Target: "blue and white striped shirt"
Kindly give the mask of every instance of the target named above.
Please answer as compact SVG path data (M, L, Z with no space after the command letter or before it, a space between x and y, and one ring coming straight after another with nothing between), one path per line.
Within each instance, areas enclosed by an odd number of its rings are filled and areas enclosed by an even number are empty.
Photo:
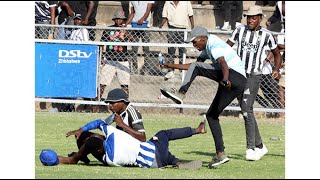
M103 160L111 166L117 166L134 165L136 166L150 168L152 164L155 160L155 151L156 151L154 143L150 141L145 142L141 142L125 132L118 129L111 125L107 125L103 120L99 119L91 122L82 127L82 131L87 131L100 128L104 134L106 138L104 142L104 146L105 154Z

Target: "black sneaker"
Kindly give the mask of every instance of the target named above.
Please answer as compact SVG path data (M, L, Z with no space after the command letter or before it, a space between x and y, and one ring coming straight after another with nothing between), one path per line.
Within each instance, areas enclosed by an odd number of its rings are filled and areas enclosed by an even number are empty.
M80 159L80 161L84 162L85 164L89 164L90 162L90 158L89 160L87 156L82 156ZM68 157L70 157L74 155L75 154L77 153L75 152L70 152L72 153L68 154Z
M171 91L165 88L160 88L161 93L166 97L169 98L174 101L174 102L178 104L182 104L183 102L184 97L185 99L185 94L183 94L176 91L178 90L174 89L172 90L174 91Z

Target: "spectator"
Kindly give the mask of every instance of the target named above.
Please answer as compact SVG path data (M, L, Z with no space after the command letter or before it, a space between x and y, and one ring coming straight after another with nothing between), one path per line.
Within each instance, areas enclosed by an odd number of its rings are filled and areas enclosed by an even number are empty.
M35 24L48 24L55 25L55 19L58 14L58 1L35 1ZM50 28L41 26L36 26L35 29L35 38L46 39L53 39L53 36L54 28ZM47 102L40 102L40 104L39 104L41 109L46 109Z
M196 62L189 64L164 64L163 68L171 68L183 70L188 70L178 92L172 93L165 89L161 89L161 93L175 102L181 104L188 90L194 79L198 76L206 77L219 83L218 90L206 114L213 138L214 138L216 155L214 156L209 164L209 169L230 161L224 150L225 149L223 139L222 131L219 120L219 117L222 111L237 97L242 94L246 83L245 71L244 70L244 65L239 57L233 49L224 41L215 35L209 35L206 29L202 27L195 27L191 32L190 36L186 42L192 42L194 47L198 49L201 53ZM213 63L204 63L205 59L210 59Z
M164 4L167 2L165 1L155 1L152 7L153 17L153 27L159 27L161 23L162 19L162 15Z
M273 55L270 51L271 50L266 50L267 56L267 57L264 61L262 71L262 78L260 86L261 91L262 89L263 94L266 99L265 99L257 93L256 101L265 108L273 108L278 109L282 108L282 106L279 100L279 88L280 88L277 81L272 77L272 71L274 66L274 62ZM271 117L272 117L273 113L270 113Z
M237 27L242 24L241 23L243 10L243 1L223 1L224 19L224 24L221 30L225 30L226 31L231 30L231 23L230 25L231 18L234 13L235 17L235 21L236 21L235 27ZM233 6L235 6L235 8L233 11Z
M263 62L266 58L267 55L264 50L268 47L272 52L274 54L275 66L272 72L272 75L275 79L279 77L279 70L281 63L280 54L274 37L271 32L260 26L260 24L264 15L260 6L254 5L249 7L247 12L243 15L247 17L247 25L238 26L233 32L227 42L232 47L237 41L238 43L237 52L245 65L245 70L247 79L247 83L240 102L241 110L245 121L246 137L247 144L246 147L246 160L253 161L258 160L266 154L269 151L263 143L253 111L253 105L259 89L262 76L262 72Z
M155 2L153 1L130 1L129 4L129 9L131 10L128 18L124 26L126 27L129 23L134 22L140 25L147 21L148 25L150 28L150 24L152 4ZM140 31L132 31L133 42L137 42L141 39L142 42L146 43L150 42L150 38L148 33L146 31L142 31L138 30ZM133 68L131 68L134 73L138 73L139 72L138 67L137 54L139 46L133 46L132 49L135 55L135 58L133 58L132 67ZM144 45L143 50L145 56L149 56L149 47Z
M55 25L55 19L58 14L58 1L35 1L35 24L48 24ZM53 35L54 29L52 28L37 26L36 25L36 30L35 35L36 33L36 38L45 39L53 39Z
M116 75L120 83L121 88L129 95L130 76L129 61L128 62L129 55L127 50L127 46L109 45L106 49L102 54L103 60L101 61L102 65L100 77L100 96L102 96L104 92L105 87L110 85ZM128 34L125 30L115 29L112 30L108 29L103 31L101 39L101 42L128 42ZM126 18L122 10L117 10L114 14L112 19L115 24L108 27L115 27L117 28L122 27L125 22Z
M187 138L197 134L201 134L205 133L205 126L202 121L197 128L186 127L184 128L178 128L166 130L161 130L146 142L142 142L123 132L117 129L103 120L99 119L88 123L81 128L66 133L66 137L73 135L78 139L81 135L90 130L99 129L104 133L104 136L94 134L88 138L84 144L81 147L77 153L75 153L70 157L57 156L55 152L52 150L55 154L55 156L49 155L50 159L54 158L53 162L57 162L49 165L66 164L77 164L81 157L86 156L91 153L101 162L105 165L113 166L117 166L153 168L161 168L170 165L176 166L179 169L198 169L202 167L202 161L183 162L174 156L169 150L169 142L175 140ZM48 158L41 158L48 156L42 152L40 156L42 164L47 164L46 159ZM117 118L115 121L118 122Z
M89 41L89 33L87 29L82 27L78 29L74 29L71 33L70 38L70 40L81 41ZM81 15L79 15L74 17L74 24L78 26L82 26L83 24L83 22L81 18Z
M69 35L69 40L80 41L89 41L89 34L87 29L82 27L78 27L80 28L72 28L70 36ZM67 103L63 104L59 103L53 103L52 106L57 108L61 113L61 111L68 112L76 111L75 104L71 103ZM74 25L78 26L82 26L83 24L83 22L81 18L81 15L77 14L77 15L73 17ZM73 98L62 98L65 99L75 99ZM90 98L83 98L85 99L89 99L90 101ZM85 105L84 105L85 107L87 106Z
M99 3L99 1L87 1L86 6L87 4L88 12L91 8L92 9L88 19L88 23L84 22L84 25L89 26L96 26L97 21L96 20L97 10ZM89 37L90 41L95 41L96 35L96 30L94 29L88 28L89 33ZM89 15L89 12L88 13Z
M279 80L280 91L279 92L279 99L281 104L284 109L285 107L285 35L278 35L277 40L278 38L278 47L282 57L282 63L280 71L281 76ZM282 112L278 114L280 117L284 117L285 115L286 114ZM283 33L285 33L285 29L284 28L280 31Z
M283 31L284 28L285 30L285 1L277 1L276 5L275 9L276 8L271 17L269 17L266 23L267 28L270 30L276 29L275 27L271 27L274 26L278 23L276 22L280 22L281 26L281 30L279 31Z
M125 17L128 17L129 15L129 1L120 1L121 3L122 11L124 11L125 15Z
M68 20L71 17L73 17L77 15L78 14L80 14L83 21L83 25L88 25L90 15L94 12L93 10L94 6L94 2L92 1L60 1L59 4L61 4L61 11L59 15L58 20L59 25L75 25L73 24L67 24ZM59 33L59 39L69 39L71 32L68 27L66 30L64 28L60 28ZM88 3L90 4L88 7Z
M280 89L279 96L282 107L285 107L285 35L278 35L278 47L282 56L282 65L280 71L281 77L279 81ZM272 26L277 24L277 22L280 22L281 24L281 28L280 32L283 33L285 33L285 1L277 1L276 6L276 8L272 16L267 20L266 24L267 28L271 30L276 28L272 27ZM280 115L280 117L284 117L284 113L279 113Z
M143 123L143 119L141 113L132 105L128 99L128 95L120 88L115 88L110 91L105 101L107 103L109 103L110 109L113 114L108 117L105 121L111 124L114 120L117 123L116 128L127 133L135 139L142 142L146 142L146 138L145 129ZM99 137L103 137L97 133L87 132L83 132L80 136L76 136L77 140L77 145L79 149L84 145L89 137L94 136ZM79 159L89 165L90 160L86 156L84 156ZM72 156L76 153L74 151L67 156ZM92 154L96 157L94 153Z
M163 9L162 15L163 19L159 27L160 29L167 21L169 29L185 29L190 28L189 24L189 20L191 25L191 29L194 29L193 10L190 1L166 1L166 2ZM184 42L184 32L180 31L169 31L167 35L168 43L183 44ZM168 58L169 63L174 63L174 59L173 58L175 55L176 48L174 47L169 47L168 50L169 56L170 54L169 60ZM179 64L180 64L184 63L182 62L183 54L186 53L186 48L180 47L179 50ZM165 79L168 79L174 75L174 72L171 70L166 74Z

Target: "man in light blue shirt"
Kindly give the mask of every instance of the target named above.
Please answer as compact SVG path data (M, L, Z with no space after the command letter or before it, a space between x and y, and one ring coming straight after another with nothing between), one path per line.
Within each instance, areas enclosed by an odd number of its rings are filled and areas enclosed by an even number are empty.
M214 140L216 149L216 155L209 164L209 168L212 168L230 160L224 152L224 145L221 128L219 121L219 115L234 99L243 93L246 83L245 69L242 61L235 51L224 41L214 35L209 35L207 31L204 27L195 27L191 32L190 36L185 42L192 42L194 47L200 51L202 51L196 62L187 64L165 64L160 66L163 68L170 68L184 70L188 70L185 76L185 78L178 92L172 92L165 89L161 89L161 93L180 105L183 101L185 95L193 81L198 76L202 76L213 80L219 83L218 90L215 97L206 114ZM210 59L213 63L204 63L205 59Z

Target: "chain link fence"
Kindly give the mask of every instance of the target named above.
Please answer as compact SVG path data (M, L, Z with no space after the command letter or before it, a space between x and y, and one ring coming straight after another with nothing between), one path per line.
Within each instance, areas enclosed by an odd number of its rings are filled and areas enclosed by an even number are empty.
M52 99L49 97L36 97L36 102L47 102L63 104L75 103L76 105L73 110L78 111L77 107L81 105L104 105L103 99L105 98L109 90L120 87L128 91L130 100L135 106L143 108L150 112L161 113L175 112L192 113L205 112L211 103L215 95L218 85L215 81L202 77L197 77L191 86L187 93L183 104L176 104L169 99L161 95L160 88L164 87L169 88L178 89L184 77L185 71L160 69L159 64L158 55L160 52L167 62L176 63L191 63L195 61L200 52L194 48L191 44L184 44L184 40L190 30L182 29L137 28L127 27L128 28L110 27L74 26L35 24L35 43L42 43L88 44L99 46L98 85L97 90L99 95L94 99L88 99L80 97L75 100L65 99ZM262 83L256 103L254 105L255 111L272 112L284 112L284 99L280 98L280 87L276 81L266 77ZM215 34L226 41L232 32L209 29L209 33ZM238 101L236 99L225 109L231 111L240 111ZM88 36L90 41L79 41L71 40L75 36ZM88 34L84 33L81 28L88 29ZM275 36L282 34L273 32Z

